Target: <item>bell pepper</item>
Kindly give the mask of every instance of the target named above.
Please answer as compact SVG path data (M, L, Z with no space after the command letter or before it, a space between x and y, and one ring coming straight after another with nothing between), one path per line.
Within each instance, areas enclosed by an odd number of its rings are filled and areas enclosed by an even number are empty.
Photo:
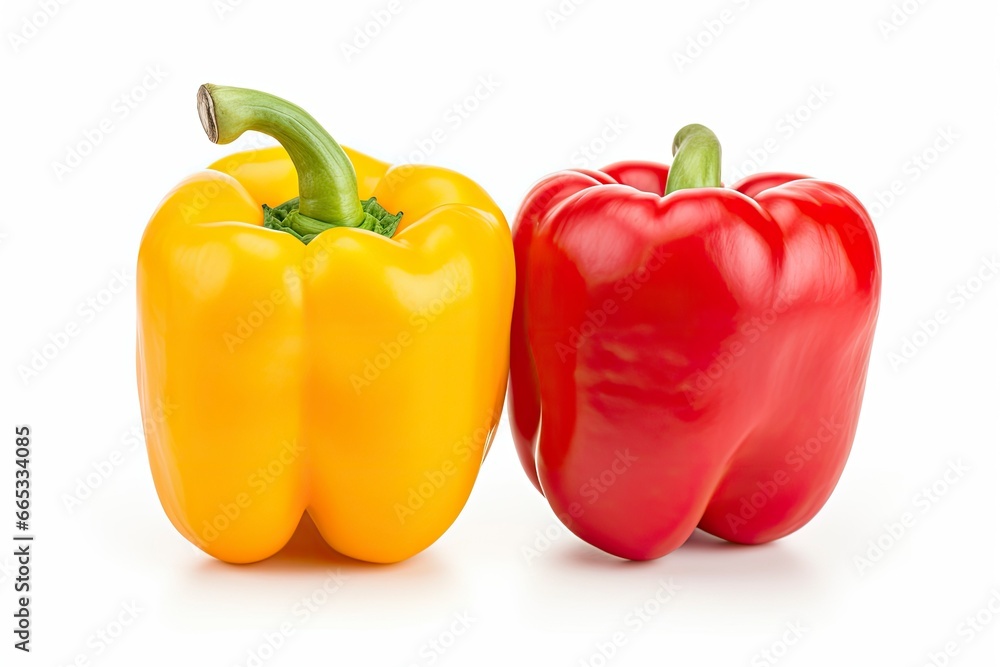
M531 190L517 215L513 231L518 279L512 325L509 412L516 447L525 472L566 526L592 545L623 558L641 560L661 557L684 543L696 527L730 541L749 544L776 540L802 527L821 509L842 473L856 430L879 303L881 272L877 240L871 220L859 200L838 185L791 174L759 174L722 188L719 140L705 127L692 124L677 133L672 167L650 162L624 162L596 171L565 171L544 179Z
M515 282L509 229L498 206L472 180L446 169L417 165L394 166L343 148L304 110L276 97L245 89L203 85L197 97L203 127L213 142L226 145L250 129L270 134L284 146L239 153L185 179L159 204L143 235L138 260L137 376L149 458L158 496L169 519L182 535L214 558L241 564L267 558L282 548L307 512L330 547L350 557L373 562L398 562L426 548L450 526L468 498L500 417L508 369L508 334ZM156 414L161 403L173 408Z

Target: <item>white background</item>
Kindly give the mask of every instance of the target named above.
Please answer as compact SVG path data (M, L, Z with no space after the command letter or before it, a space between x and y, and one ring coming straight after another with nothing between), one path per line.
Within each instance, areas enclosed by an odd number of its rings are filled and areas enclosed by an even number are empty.
M27 422L34 430L33 652L13 650L11 548L0 547L0 632L4 665L256 664L250 659L285 622L293 632L275 653L264 647L265 665L845 665L923 665L954 641L954 656L936 655L937 664L994 665L1000 652L1000 591L997 308L997 212L998 36L996 3L900 0L659 2L576 0L555 23L559 2L402 0L387 26L350 58L343 49L389 0L344 3L188 0L171 2L5 0L0 21L5 214L0 217L0 284L3 296L0 424L6 434L0 488L13 487L13 425ZM488 188L511 219L531 183L550 171L630 158L668 160L672 134L689 121L710 125L722 140L727 181L753 151L770 146L762 169L804 172L848 186L868 205L876 221L884 266L884 292L861 421L846 472L830 502L810 525L776 544L737 548L701 535L660 561L634 565L606 556L563 531L516 463L506 417L468 505L452 529L427 552L390 568L359 564L310 546L307 534L288 552L255 566L225 566L198 552L172 529L156 499L141 439L134 375L134 264L142 228L160 197L180 178L233 150L208 143L195 116L195 88L205 81L268 90L304 105L343 143L394 162L414 158L464 171ZM70 323L80 330L36 375L24 381L17 369ZM72 509L65 500L117 451L120 465ZM336 570L347 580L312 613L298 614L296 604L316 593ZM0 492L0 540L13 533L12 493ZM68 173L55 166L88 141L95 144ZM609 661L599 651L618 631L626 641ZM920 346L902 363L891 361L907 340ZM663 580L677 589L668 603L655 602ZM915 518L902 534L889 531L907 511ZM474 100L482 76L500 85ZM417 149L440 126L446 140ZM453 105L477 107L457 123ZM940 319L932 335L921 334L922 321ZM969 470L943 482L952 463ZM933 503L916 500L937 482ZM983 610L979 631L965 620ZM969 300L954 290L981 286ZM86 300L110 300L96 313ZM675 57L690 47L691 63ZM436 654L428 642L450 644ZM926 153L926 170L912 160Z

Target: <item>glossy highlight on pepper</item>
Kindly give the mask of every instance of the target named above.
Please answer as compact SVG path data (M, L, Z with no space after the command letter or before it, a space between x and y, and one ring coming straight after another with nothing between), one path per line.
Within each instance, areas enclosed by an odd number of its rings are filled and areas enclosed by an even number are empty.
M856 432L879 304L881 269L875 229L861 202L840 186L794 174L758 174L725 188L720 181L721 148L714 134L698 124L677 133L673 166L647 162L622 162L597 171L579 170L556 173L536 184L520 208L513 230L518 277L511 334L510 422L519 457L527 475L568 528L591 544L620 557L639 560L661 557L683 544L697 527L735 543L763 543L786 536L805 525L827 501L843 470Z
M504 397L514 270L509 229L499 208L479 186L460 174L433 166L388 164L341 146L304 110L271 95L241 88L202 86L197 97L202 124L211 141L228 144L249 129L271 134L282 146L239 152L184 180L161 201L148 224L140 246L137 275L137 375L149 457L158 496L170 521L188 540L214 557L237 564L262 560L282 549L306 511L330 546L348 556L374 562L398 562L428 547L450 526L466 502L496 428Z

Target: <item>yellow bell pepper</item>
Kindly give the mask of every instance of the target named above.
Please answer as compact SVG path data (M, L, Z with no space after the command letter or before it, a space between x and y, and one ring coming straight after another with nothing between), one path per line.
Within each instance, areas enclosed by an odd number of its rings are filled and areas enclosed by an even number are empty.
M151 469L159 499L172 524L192 543L220 560L242 564L268 558L283 547L307 511L330 547L350 557L375 562L397 562L427 548L451 525L466 502L496 428L503 401L508 368L508 334L513 301L514 269L510 232L500 209L481 188L464 176L441 168L417 165L393 166L340 147L304 110L268 94L238 88L202 86L198 98L202 123L212 142L229 143L249 129L271 134L283 146L237 153L182 181L159 205L145 230L137 262L137 375Z

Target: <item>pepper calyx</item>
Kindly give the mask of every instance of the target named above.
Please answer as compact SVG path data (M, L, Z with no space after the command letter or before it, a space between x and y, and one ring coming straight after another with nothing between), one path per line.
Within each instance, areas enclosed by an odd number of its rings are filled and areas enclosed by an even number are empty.
M388 238L393 236L404 213L391 214L373 197L359 202L365 215L358 225L332 224L302 214L299 210L299 198L296 197L276 207L263 205L264 223L265 228L286 232L294 236L306 245L320 233L334 227L350 227L367 230Z

